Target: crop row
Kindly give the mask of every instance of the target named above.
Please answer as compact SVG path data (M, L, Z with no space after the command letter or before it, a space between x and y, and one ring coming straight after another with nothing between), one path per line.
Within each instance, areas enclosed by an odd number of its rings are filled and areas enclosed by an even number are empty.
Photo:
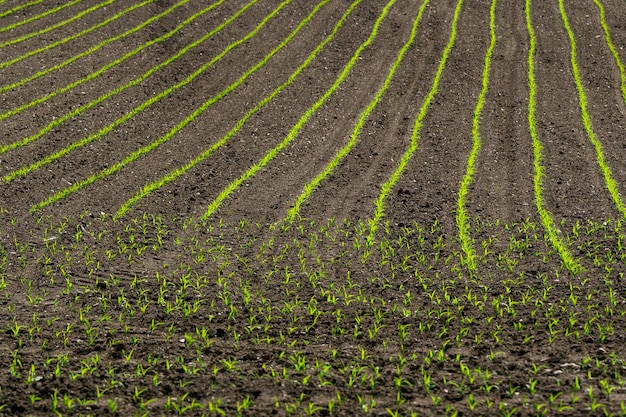
M183 0L163 12L152 17L119 35L107 39L79 54L75 55L61 63L45 69L11 84L1 87L0 92L10 91L36 79L61 69L76 61L97 51L108 44L122 39L129 35L138 31L150 24L167 15L182 5L186 4L190 0ZM60 88L39 99L33 100L26 104L0 116L0 120L17 114L27 109L68 91L87 81L91 80L108 70L140 52L145 48L157 42L164 41L176 33L185 26L185 22L164 36L145 44L118 60L113 61L100 69L92 73L88 77L70 84L64 88ZM43 52L49 51L54 48L81 37L113 21L129 12L152 2L148 1L133 6L96 25L43 47L29 51L22 55L0 64L0 68L8 67L27 58ZM212 7L204 10L209 11Z
M219 101L244 84L247 79L262 68L302 30L330 0L322 0L283 41L236 80L196 108L162 136L107 167L82 179L77 179L69 186L32 205L31 211L36 212L122 170L167 142ZM98 131L68 144L53 152L3 175L4 184L18 180L103 138L148 109L200 77L234 50L257 36L292 0L284 0L245 36L234 41L181 81L157 93ZM475 270L475 249L472 242L466 195L471 192L477 165L481 156L480 121L489 88L491 57L497 42L497 4L495 0L491 4L489 16L490 43L484 58L482 85L474 111L472 126L472 148L467 160L465 174L460 182L456 207L458 234L468 267ZM361 2L355 1L336 24L331 34L318 45L288 79L259 101L220 139L177 168L144 186L118 208L116 218L123 216L142 199L176 180L209 158L245 125L248 120L273 100L303 72L342 27L348 16ZM534 159L534 194L538 213L549 240L573 273L579 272L580 268L560 240L554 220L544 201L543 190L544 173L541 137L537 131L535 61L537 45L532 22L532 1L526 0L525 7L529 45L528 54L528 128L533 141ZM222 189L205 210L204 219L213 215L228 197L291 145L310 118L339 88L360 58L362 51L370 46L389 11L397 2L391 0L382 10L372 27L369 37L359 45L346 65L331 85L303 114L284 139L267 151L265 155ZM421 128L438 88L457 35L457 22L462 14L462 0L457 3L452 17L449 39L443 51L429 91L415 116L409 145L392 173L382 184L370 219L367 246L372 246L385 215L385 202L407 168L418 147ZM218 34L246 13L260 0L251 0L219 25L136 78L52 120L36 133L0 146L0 155L34 144L63 124L93 108L104 105L115 96L140 84ZM388 68L387 76L360 115L348 141L338 148L333 158L307 183L287 214L286 221L292 221L298 216L302 204L342 162L355 146L362 127L389 87L396 72L401 71L404 56L410 52L422 16L430 1L423 1L414 20L411 33ZM626 217L626 211L618 189L618 185L606 161L601 141L594 132L583 81L578 68L576 40L566 12L564 1L558 0L563 27L569 38L571 70L578 94L582 123L597 155L597 161L609 192L620 214ZM98 80L106 72L154 45L166 41L224 2L220 0L195 13L172 30L139 46L88 75L0 114L0 120L5 120L68 92L85 83ZM1 93L25 87L38 78L46 76L94 53L105 46L122 40L187 4L190 0L182 0L166 10L153 16L121 34L108 38L62 62L0 88ZM153 3L149 0L134 5L93 26L2 63L0 68L7 68L37 54L50 52L55 48L77 39L133 11ZM620 87L626 104L626 78L624 68L606 23L604 8L600 0L594 0L607 46L611 52L620 75ZM80 11L71 18L24 36L35 37L69 23L110 3L108 1ZM3 27L1 31L7 31L49 16L79 1L75 1ZM8 16L33 2L1 13ZM2 47L28 38L22 37L5 42Z
M82 2L84 0L72 0L68 2L31 17L6 26L0 27L0 33L6 32L44 18L64 9ZM85 12L81 12L72 18L53 25L51 25L41 31L33 32L20 38L1 44L3 46L20 42L42 34L65 25L83 16ZM14 12L35 4L40 3L40 1L33 1L22 6L18 6L6 12L7 15ZM111 3L113 1L107 1L107 3Z

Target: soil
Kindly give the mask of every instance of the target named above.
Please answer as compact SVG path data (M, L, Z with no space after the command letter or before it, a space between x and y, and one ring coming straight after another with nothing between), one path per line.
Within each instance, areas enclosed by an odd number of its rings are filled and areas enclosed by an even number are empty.
M330 87L371 32L387 1L363 0L346 19L333 38L292 82L207 159L141 200L119 221L112 216L146 184L160 179L219 141L261 100L286 81L330 33L352 2L329 0L296 35L261 68L164 143L127 166L35 212L30 207L116 163L164 135L270 53L313 11L318 2L291 0L259 31L191 81L90 143L0 187L0 350L0 414L153 415L306 415L411 415L507 415L617 413L624 410L626 351L623 344L626 289L620 213L606 187L594 147L585 129L570 60L570 44L556 0L534 1L530 12L536 37L537 133L543 147L543 200L569 250L586 269L580 276L569 273L545 235L535 198L533 144L528 125L528 36L524 1L496 0L496 35L487 94L480 120L481 147L467 201L474 247L483 257L477 271L468 271L462 260L456 220L458 192L472 147L472 124L489 38L489 0L464 0L458 21L457 36L418 137L418 147L385 203L385 216L369 258L363 233L374 213L376 199L408 149L416 117L430 89L451 30L456 0L429 0L413 43L377 106L369 114L354 148L303 204L298 222L289 228L282 221L302 191L347 142L361 114L376 95L400 49L407 40L423 0L397 0L341 85L308 120L286 148L232 193L209 219L201 218L218 195L286 137L297 122ZM4 176L98 132L152 97L178 84L247 33L282 3L278 0L257 0L231 24L141 82L58 124L29 144L0 152L0 174ZM563 0L576 39L577 59L592 124L621 196L626 194L626 102L620 90L620 72L608 47L594 0ZM104 94L124 86L234 16L248 1L226 0L163 42L155 43L95 78L17 114L0 118L0 147L19 142ZM62 88L173 29L209 4L190 0L152 24L54 71L0 94L0 113L5 113ZM174 6L174 0L155 0L90 33L0 69L0 88L52 67ZM10 30L1 29L65 3L49 0L3 15L25 1L0 1L0 44L49 27L99 3L88 0ZM0 46L0 64L89 28L140 1L119 0L57 29L8 46ZM607 26L622 63L626 64L626 1L603 0Z

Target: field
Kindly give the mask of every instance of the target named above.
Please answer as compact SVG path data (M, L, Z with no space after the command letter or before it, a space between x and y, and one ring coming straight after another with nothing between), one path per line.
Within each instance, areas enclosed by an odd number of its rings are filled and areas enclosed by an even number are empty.
M626 140L626 1L611 0L0 0L0 415L409 416L422 415L626 415Z

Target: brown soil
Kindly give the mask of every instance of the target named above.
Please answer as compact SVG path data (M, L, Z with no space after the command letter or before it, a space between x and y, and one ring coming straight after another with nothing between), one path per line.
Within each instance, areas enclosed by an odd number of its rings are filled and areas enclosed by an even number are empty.
M318 4L308 0L292 0L249 40L237 46L198 77L94 141L16 179L0 183L0 375L0 414L13 415L144 415L306 415L397 415L500 415L515 410L518 415L623 413L626 399L624 334L626 290L620 214L609 193L584 126L570 61L570 45L556 0L533 2L531 14L536 35L537 133L543 147L543 197L564 242L586 271L576 276L567 271L545 234L535 200L533 146L528 124L528 37L524 1L496 0L496 42L480 129L482 143L466 204L480 264L473 273L462 263L456 218L458 194L472 146L472 125L489 38L489 0L463 0L456 39L419 135L418 147L385 203L385 216L368 258L364 235L382 186L391 176L409 146L414 122L431 86L450 33L456 0L429 0L414 41L377 106L367 118L355 147L302 206L300 220L289 228L281 222L307 183L321 172L348 140L365 107L374 99L411 29L422 0L397 0L344 81L277 156L233 192L210 219L199 220L219 194L285 138L301 117L334 83L387 4L386 0L363 0L309 66L208 159L140 201L119 221L111 216L142 187L190 161L221 138L264 97L285 82L330 33L352 2L329 0L301 31L243 84L219 100L169 140L118 171L33 213L30 207L108 167L165 134L274 50ZM182 81L250 31L282 3L278 0L258 0L229 26L141 82L54 127L31 143L0 152L0 175L5 176L98 132L142 103ZM577 42L577 58L593 127L621 194L626 196L626 103L620 92L620 73L608 47L594 0L563 1ZM248 2L227 0L166 40L146 48L93 80L0 121L1 148L37 134L54 120L135 79L227 20ZM86 76L145 43L165 34L208 5L205 1L190 0L161 19L62 68L0 94L0 113L4 114ZM0 88L58 64L174 6L173 0L155 0L84 36L0 69ZM119 0L58 29L0 49L0 64L87 29L140 1ZM68 19L99 1L87 0L1 34L1 44ZM603 0L608 28L623 63L626 58L626 1ZM45 0L0 18L0 29L65 3ZM26 1L0 1L0 15Z

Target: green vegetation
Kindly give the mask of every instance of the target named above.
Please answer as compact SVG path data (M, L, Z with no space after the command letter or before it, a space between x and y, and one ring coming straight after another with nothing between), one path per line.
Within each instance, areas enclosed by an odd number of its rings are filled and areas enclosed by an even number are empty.
M113 410L123 414L187 414L218 409L227 415L264 414L276 407L280 413L314 412L347 413L354 410L407 416L418 408L410 398L425 398L435 414L536 414L537 410L555 414L590 408L618 415L625 402L619 396L626 382L621 376L626 360L617 350L626 315L624 298L618 288L625 272L626 234L621 220L579 223L563 234L568 247L580 250L586 271L573 281L563 276L561 259L530 221L511 224L477 224L489 239L478 239L476 261L492 274L467 274L461 254L450 250L453 245L438 222L385 228L364 267L353 241L364 240L368 230L344 220L317 224L298 218L288 230L251 224L244 220L232 225L222 221L170 220L146 214L121 224L104 215L98 219L86 213L75 220L65 219L54 223L43 217L30 240L6 242L0 251L0 296L4 298L5 330L0 335L6 354L0 357L7 383L1 393L0 404L51 413L104 414ZM535 353L546 346L574 346L548 361ZM262 392L284 391L273 399L257 396ZM6 396L10 386L20 387L21 396ZM42 383L59 387L48 394L41 391ZM85 384L95 384L96 389L84 391ZM515 370L513 380L503 369ZM207 384L197 396L198 383ZM27 308L33 316L17 314ZM173 374L179 382L171 384Z
M529 36L528 65L528 84L529 88L528 121L529 129L533 144L534 166L534 184L535 202L544 228L551 244L558 252L563 260L568 270L574 274L581 272L582 268L573 257L560 238L552 216L545 207L543 196L543 168L542 161L543 157L542 152L543 147L537 133L536 118L536 91L537 89L535 79L535 56L537 45L536 37L532 26L531 13L531 0L526 0L525 9L527 29Z
M68 2L51 9L45 11L45 12L0 28L0 33L7 32L24 25L46 17L66 8L74 5L83 1L84 0L72 0ZM35 36L37 36L63 26L76 19L74 17L69 19L47 27L41 31L35 32L13 40L0 43L0 48L17 43ZM115 0L110 0L109 3Z
M375 205L375 209L373 217L368 220L369 233L366 239L366 246L371 247L374 243L377 231L384 217L384 211L385 201L407 167L411 158L417 149L420 130L427 113L429 107L437 92L438 86L450 53L456 39L457 29L457 24L459 17L463 0L458 0L455 9L448 43L444 49L430 89L420 109L415 121L412 132L410 145L402 157L398 166L387 181L382 185L380 193Z
M418 26L429 0L424 0L418 11L417 15L413 23L412 29L408 40L404 43L391 67L383 84L379 89L373 99L360 115L347 144L339 150L331 161L320 174L317 175L313 180L306 184L303 191L297 199L293 206L289 211L285 219L286 222L291 223L300 215L300 208L304 201L309 197L325 178L329 176L356 144L362 128L366 120L378 103L391 83L394 75L415 38Z
M338 21L332 31L309 55L305 60L290 76L287 80L275 89L267 96L260 101L240 119L232 129L218 141L214 143L211 147L205 150L192 160L183 166L174 170L158 180L145 185L142 189L124 203L118 210L115 216L116 219L120 218L126 214L138 201L178 178L212 155L215 151L221 147L245 125L250 118L268 104L282 91L288 86L292 84L301 73L315 58L322 50L335 36L338 31L355 8L360 4L362 0L355 0ZM325 3L320 3L313 12L318 10ZM281 44L278 48L281 48L285 45ZM168 135L176 132L170 131Z
M22 10L34 5L41 3L44 0L34 0L27 3L22 4L14 7L13 8L0 13L0 18L7 16L20 10ZM6 1L4 0L0 2L0 5Z
M485 104L485 98L488 91L491 60L496 43L496 28L495 24L496 10L496 0L492 0L490 10L490 20L489 24L490 38L490 42L485 56L482 77L482 86L474 112L472 124L472 137L473 145L467 163L467 171L461 182L458 195L456 221L459 232L459 237L465 256L465 262L470 270L474 271L476 267L475 259L476 255L471 236L470 223L466 209L466 198L474 177L476 161L481 147L480 128L480 117Z
M571 67L578 94L582 120L586 132L596 151L597 162L605 179L606 186L619 212L622 216L626 217L626 207L623 202L619 193L618 186L605 159L603 148L594 131L591 118L588 112L588 103L577 62L577 54L575 37L568 20L564 5L563 0L559 0L559 9L562 20L570 41L570 57Z
M54 50L149 4L159 13L17 83L27 92L31 82L142 29L151 33L86 77L21 106L3 110L0 121L91 81L146 48L168 40L162 62L120 87L113 88L101 77L93 87L107 93L86 98L31 137L13 140L13 133L30 127L8 120L0 149L0 415L204 416L626 415L626 219L598 140L594 135L564 0L558 0L557 29L568 33L569 56L584 125L618 209L612 219L559 218L548 211L536 74L543 59L532 24L532 0L504 16L505 2L484 1L481 7L462 1L140 1L0 64L0 70L42 52ZM471 152L450 156L464 169L448 183L453 194L458 184L457 201L444 201L447 210L422 211L420 195L394 208L394 189L404 187L427 122L444 93L464 74L457 57L467 57L466 45L486 45L475 53L476 92L457 126L471 127ZM488 220L467 201L481 172L482 113L503 111L508 99L524 118L528 91L527 135L511 139L533 147L533 162L523 174L534 179L528 203L536 205L528 219ZM311 203L339 166L349 163L369 120L399 102L412 109L398 133L389 177L380 175L367 217L350 207L333 208L351 213L345 218L326 218ZM353 99L350 89L367 79L367 91L360 90L337 131L350 136L345 142L334 138L323 151L329 158L301 173L310 175L289 210L224 204L263 169L304 141L305 126L344 111L341 101ZM94 160L87 147L177 91L201 89L193 105L176 107L140 145L123 144L119 157L105 156L97 169L87 162L78 173L50 165L80 148ZM101 129L68 124L67 129L52 130L130 87L160 86L127 107L120 106ZM230 146L257 146L215 181L206 174L190 193L184 184L174 191L164 188L192 170L213 169L230 160ZM51 27L62 18L51 14L77 2L25 1L0 15L10 16L42 3L21 22L32 22L50 15ZM177 73L170 69L158 75L163 81L138 85L191 50L203 61ZM599 1L595 0L604 37L619 70L624 95L624 70ZM521 92L496 97L495 87L522 73ZM517 73L501 69L509 64L498 50L515 47L522 61ZM86 186L120 181L122 186L82 200ZM501 39L499 33L518 33L519 26L496 18L516 15L529 38ZM281 119L286 104L308 92L301 110ZM59 150L41 140L44 134L66 135ZM169 161L153 164L160 154L187 147ZM228 62L238 52L250 59L244 67ZM489 36L486 42L459 43L463 36ZM270 139L255 141L259 125L269 132ZM155 151L188 128L200 136L180 137ZM227 69L214 77L208 70L218 62ZM429 50L417 40L437 35ZM137 174L154 167L150 183ZM220 41L192 50L221 32ZM247 83L270 80L268 84L239 89ZM248 209L254 220L231 214ZM66 163L83 164L78 151ZM447 164L447 150L433 156Z
M18 169L4 176L4 181L9 182L19 177L23 176L65 156L75 150L102 138L118 126L124 123L147 108L188 84L225 56L231 50L254 35L250 33L244 37L232 43L216 56L182 81L151 97L147 100L110 124L100 130L96 133L72 143L64 148L33 163ZM259 0L252 0L237 13L201 38L188 45L172 57L151 69L139 77L121 87L112 90L92 102L82 106L60 118L55 120L39 132L20 141L15 142L0 148L0 154L25 145L34 141L64 121L81 113L87 109L103 102L107 99L137 84L161 68L169 64L189 50L220 31L233 21L249 7ZM278 11L292 0L287 0L270 14L272 18ZM254 31L258 31L270 18L266 18Z
M159 139L133 152L123 160L97 173L58 192L47 199L31 207L31 212L37 211L87 186L120 170L124 167L167 141L212 105L227 95L242 84L252 74L262 67L300 31L323 5L330 0L323 0L320 4L296 29L289 37L257 64L249 70L235 82L205 102L188 117ZM195 78L224 57L232 49L254 36L259 31L284 7L289 4L292 0L285 0L261 21L257 27L242 38L232 43L219 54L184 80L152 97L118 120L100 131L101 136L109 132L116 126L130 119L145 108L167 96L177 89L187 85ZM21 171L15 171L15 176L25 174L68 153L72 150L96 139L89 137L78 144L70 146L46 159L42 160L40 164L34 164ZM6 181L13 179L5 176Z
M0 69L6 68L19 62L25 59L65 44L73 40L75 40L93 31L101 28L125 15L146 5L153 3L156 0L146 0L142 2L135 4L107 19L77 33L39 48L30 50L24 54L15 58L0 63ZM5 91L4 87L0 91ZM32 77L27 80L33 79Z
M604 34L605 40L610 51L613 56L616 65L619 71L620 77L620 87L623 100L626 105L626 71L615 46L612 39L606 20L605 9L600 0L593 0L599 12L600 23L602 27Z
M373 25L372 31L366 40L360 44L348 62L330 88L304 113L285 138L276 146L266 153L260 161L248 169L245 173L225 187L213 201L208 206L203 218L205 220L212 216L228 196L238 189L241 184L252 177L260 170L271 161L285 148L292 142L311 116L320 108L345 80L352 69L358 60L363 50L372 43L377 34L379 26L384 19L395 2L395 0L390 0L385 6Z
M223 3L226 0L218 0L212 4L191 16L172 30L165 34L147 42L128 53L84 77L65 86L4 113L0 115L0 120L16 115L29 108L42 103L60 94L66 93L82 84L98 77L106 71L118 65L128 59L138 54L147 47L166 41L201 16ZM155 72L173 62L189 50L208 38L204 37L193 43L165 61L157 65L139 77L121 87L112 90L97 99L66 114L50 123L36 134L7 146L0 147L0 154L25 145L38 139L53 128L114 96L131 87L143 81ZM0 88L0 92L8 91L26 84L44 75L62 68L71 63L96 51L107 44L121 39L143 28L153 22L167 15L177 8L187 3L190 0L182 0L160 14L153 16L135 27L121 34L105 40L91 48L67 60L62 63L36 73L19 81ZM219 27L222 29L227 26L230 20ZM252 0L243 10L256 2ZM218 31L212 31L213 36Z

